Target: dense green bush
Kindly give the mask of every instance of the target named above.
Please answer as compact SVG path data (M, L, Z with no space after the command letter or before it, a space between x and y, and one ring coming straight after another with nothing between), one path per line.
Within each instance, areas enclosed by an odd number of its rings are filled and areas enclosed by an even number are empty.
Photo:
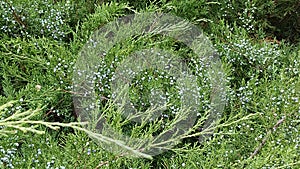
M259 26L263 29L271 36L281 40L286 40L292 42L299 42L300 36L300 13L299 15L300 8L300 4L298 0L279 0L275 1L258 1L256 2L258 7L256 8L258 9L257 14L255 14L259 23Z
M242 1L222 0L218 1L194 0L129 1L125 0L108 1L102 0L76 0L72 1L62 0L30 1L6 0L0 2L0 130L0 134L6 133L9 137L0 137L0 168L148 168L299 168L300 146L299 134L300 116L299 100L300 94L300 72L299 17L299 0L251 0ZM107 23L119 17L140 12L155 12L168 12L184 18L203 28L204 32L212 41L219 55L229 83L227 93L225 110L212 137L201 143L197 142L202 128L193 129L194 137L188 137L172 149L151 159L129 158L123 154L117 155L98 145L84 132L65 128L54 130L38 125L23 124L30 130L38 129L46 134L15 132L4 125L5 119L24 112L35 112L34 120L50 122L73 122L78 120L72 102L72 77L79 52L93 32ZM198 60L193 59L193 55L187 47L169 38L162 36L146 36L142 35L127 39L115 45L106 56L97 73L103 85L99 87L99 94L110 95L109 84L114 70L112 65L117 63L135 51L154 47L168 51L187 60L193 72L199 79L203 94L200 100L202 108L198 119L208 108L210 99L210 86L200 82L205 80L203 73L196 68L206 69L198 65ZM149 94L156 83L170 92L176 92L171 84L174 79L168 75L164 78L158 73L145 71L134 78L134 86L131 86L131 97L137 107L143 108L149 104L145 93ZM164 123L160 121L159 125L148 124L141 126L125 118L113 108L109 109L109 101L103 101L103 106L101 110L112 126L116 127L117 131L132 137L141 137L159 133ZM153 76L161 76L162 78L150 83L145 80ZM164 117L171 115L175 107L165 112ZM13 105L3 108L10 100L15 100ZM40 111L35 111L38 107L43 107Z
M1 29L4 34L14 37L43 37L41 36L51 37L54 39L61 40L65 38L69 31L69 24L68 26L69 18L69 14L72 9L70 2L71 1L52 3L54 2L49 0L43 1L27 1L1 1L1 12L0 10L1 16L0 21L1 25Z
M232 25L236 24L241 27L245 28L249 34L257 38L262 38L257 36L258 30L263 30L265 34L264 38L269 37L272 39L286 40L292 42L299 42L300 36L300 4L298 0L250 0L242 1L222 0L218 1L208 0L210 1L202 0L196 0L186 1L179 0L159 1L155 1L151 3L147 1L132 1L122 0L122 2L128 2L137 9L153 6L161 7L166 12L170 12L182 17L190 20L197 24L201 24L202 28L207 29L208 23L215 22L216 24L223 19L228 23Z
M71 95L63 90L69 90L71 83L71 77L67 77L66 74L71 72L72 60L74 64L75 59L71 53L62 45L57 41L43 38L37 39L23 40L20 38L13 38L11 39L1 39L0 56L0 73L1 79L0 84L1 88L0 95L0 100L2 104L10 100L33 100L29 103L23 103L24 109L29 108L35 109L39 105L48 105L49 110L47 116L42 115L40 116L49 119L47 120L56 121L74 121L74 114L72 114ZM36 87L37 85L41 87L40 91Z

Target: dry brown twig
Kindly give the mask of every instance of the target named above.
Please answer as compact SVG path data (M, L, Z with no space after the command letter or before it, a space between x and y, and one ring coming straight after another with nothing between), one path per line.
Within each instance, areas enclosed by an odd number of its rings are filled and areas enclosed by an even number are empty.
M9 6L12 11L13 16L17 23L21 25L22 27L27 28L27 25L23 22L21 18L16 12L13 7L8 1L9 0L6 0L6 2Z
M109 164L110 161L108 160L106 161L101 161L98 165L98 167L97 165L95 169L98 169L103 166ZM114 160L118 160L117 159L122 157L126 154L122 154L117 156L114 158Z
M269 130L264 138L260 144L251 155L249 158L251 159L258 154L258 153L262 148L265 144L267 140L272 133L273 131L277 131L276 130L279 126L280 124L284 122L285 118L284 116L283 118L278 121L277 122L273 127L272 129L274 130L270 130Z

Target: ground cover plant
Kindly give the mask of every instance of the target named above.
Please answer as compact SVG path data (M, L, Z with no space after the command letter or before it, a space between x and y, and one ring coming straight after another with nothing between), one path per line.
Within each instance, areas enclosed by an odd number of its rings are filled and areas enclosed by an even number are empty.
M300 48L300 19L299 15L300 3L296 0L253 0L239 1L221 0L217 1L195 0L187 1L177 0L137 1L77 0L57 0L37 1L5 0L0 2L0 136L0 168L155 168L300 168L300 162ZM152 104L147 95L157 95L153 89L161 88L170 94L168 98L171 103L158 119L150 122L139 124L132 122L130 118L124 118L111 101L110 83L115 71L113 66L137 50L157 48L169 51L173 54L186 60L194 75L198 77L197 85L200 93L197 121L186 134L174 139L178 144L169 150L152 157L133 151L139 158L129 157L122 152L118 153L110 151L107 147L99 145L97 140L107 141L125 147L122 143L115 140L110 140L101 135L95 140L90 137L93 133L80 125L73 99L73 73L77 73L76 63L81 51L93 32L120 17L145 12L163 12L179 16L198 26L211 41L218 54L226 81L226 100L223 113L218 121L208 130L202 127L210 107L211 88L206 76L206 67L201 67L201 61L195 59L195 54L185 45L165 36L149 35L142 35L126 39L113 47L99 66L96 79L102 84L97 86L97 95L106 97L100 99L100 110L107 121L119 132L133 138L158 135L178 117L180 103L177 99L179 90L174 84L175 78L162 72L148 69L133 78L133 84L130 88L130 97L134 106L142 112ZM184 115L184 110L180 114ZM209 131L214 131L212 135Z

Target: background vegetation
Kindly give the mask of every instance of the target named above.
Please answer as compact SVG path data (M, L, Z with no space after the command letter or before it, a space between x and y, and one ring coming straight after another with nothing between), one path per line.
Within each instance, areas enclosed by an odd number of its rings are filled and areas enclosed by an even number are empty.
M158 0L154 1L130 0L113 1L101 0L36 0L1 0L0 5L0 94L0 113L0 168L138 168L300 168L300 106L299 102L300 90L300 4L298 0L242 0L238 1L226 0L213 1L207 0ZM161 12L170 13L186 19L200 27L213 43L219 54L227 73L228 87L227 101L224 113L215 134L200 144L197 137L185 139L171 151L166 152L151 159L133 158L113 154L98 145L84 132L71 127L49 128L50 124L57 126L55 122L67 124L77 121L72 101L72 79L73 67L81 48L87 41L91 33L110 21L125 15L143 12ZM135 39L130 39L124 43L126 47L115 46L108 58L112 58L117 54L126 55L143 45L154 46L159 42L164 42L158 46L164 49L170 49L179 54L187 53L185 48L180 49L171 41L157 38L155 42L152 38L142 37L143 43ZM41 122L47 122L48 126L28 123L15 128L4 125L5 120L21 112L28 112L12 120L20 120L30 112L35 113L30 118ZM203 100L204 110L209 96L205 95ZM138 135L141 130L133 129L131 135ZM118 125L121 132L129 127ZM112 110L108 115L114 115ZM44 131L41 136L38 131ZM34 131L25 133L21 131ZM115 119L116 125L119 119Z

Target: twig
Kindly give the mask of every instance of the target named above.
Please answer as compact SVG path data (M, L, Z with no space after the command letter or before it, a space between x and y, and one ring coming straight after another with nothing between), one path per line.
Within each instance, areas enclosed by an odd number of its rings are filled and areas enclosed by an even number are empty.
M78 163L79 165L80 157L83 153L84 153L85 149L88 145L87 143L82 149L81 153L78 154L77 159L75 164L74 169L77 169Z
M106 161L102 161L98 164L99 165L94 168L97 169L98 169L103 166L109 164L110 161L108 160ZM119 158L124 156L126 154L122 154L117 156L113 159L116 160Z
M258 153L265 144L268 138L271 134L272 133L272 130L270 130L267 132L267 134L264 138L261 143L255 150L251 155L250 158L251 160L255 155L259 154ZM283 123L283 122L285 119L285 117L284 117L278 121L277 122L273 127L272 129L273 129L273 131L277 131L276 130L281 123Z
M14 18L17 22L18 23L22 26L22 27L27 28L26 24L22 21L21 17L17 14L12 6L8 1L9 0L6 0L6 2L9 6L12 11L12 13Z

